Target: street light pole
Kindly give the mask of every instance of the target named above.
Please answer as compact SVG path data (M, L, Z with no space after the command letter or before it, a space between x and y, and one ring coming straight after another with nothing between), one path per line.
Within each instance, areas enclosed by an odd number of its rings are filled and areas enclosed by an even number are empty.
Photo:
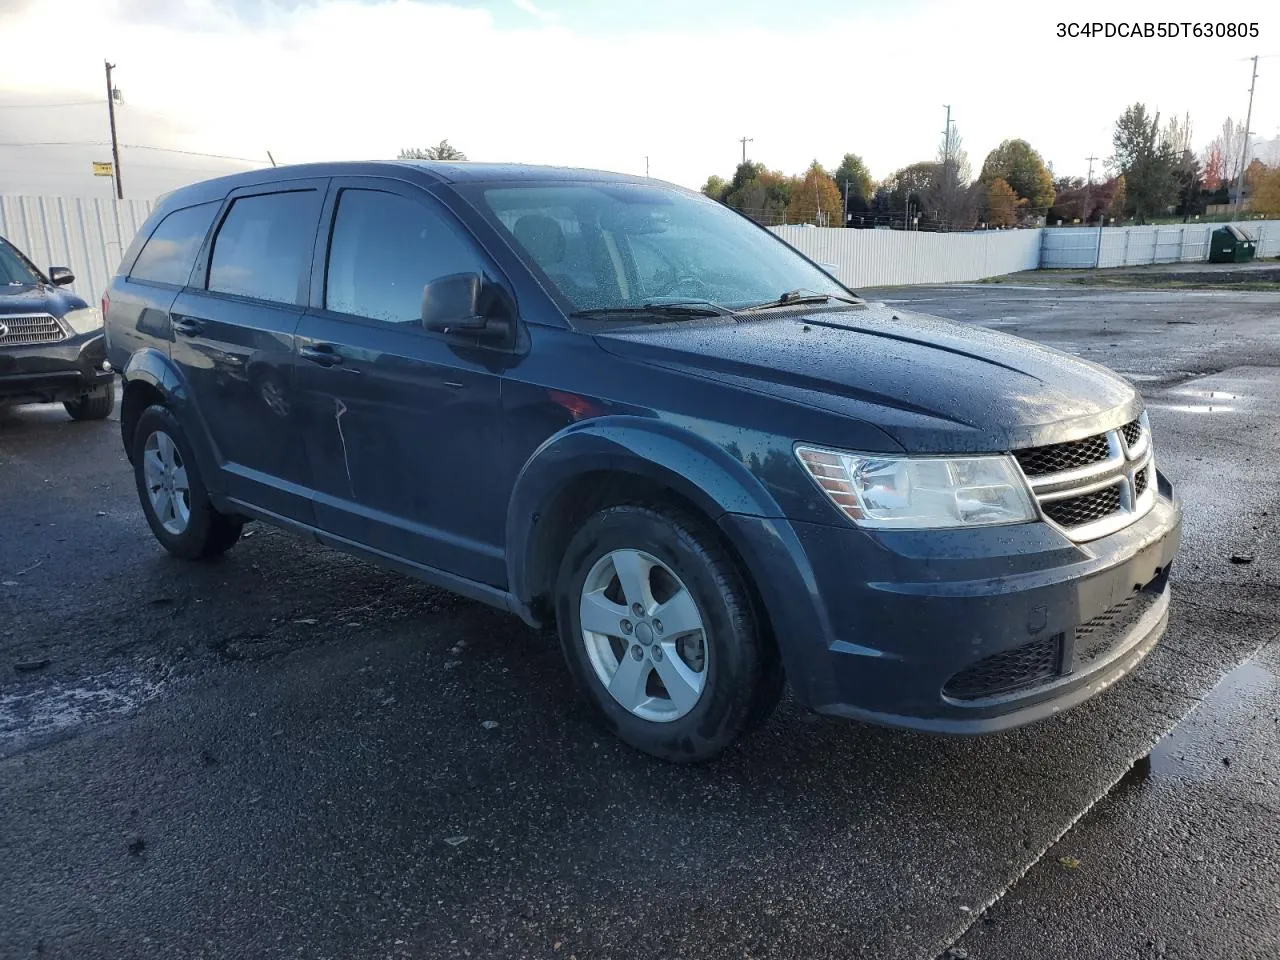
M113 164L113 175L116 186L117 199L123 199L119 152L114 109L114 104L117 93L112 81L112 72L116 65L104 60L107 90L107 101L109 116Z

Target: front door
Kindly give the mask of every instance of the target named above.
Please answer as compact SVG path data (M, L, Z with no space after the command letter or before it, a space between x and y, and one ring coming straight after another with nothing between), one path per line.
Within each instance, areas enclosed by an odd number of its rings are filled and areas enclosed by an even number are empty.
M498 283L498 274L453 216L424 192L389 179L334 179L322 219L329 245L318 244L311 308L298 326L299 386L307 411L306 443L312 473L317 523L325 531L393 556L491 585L506 585L503 544L506 500L499 488L501 375L510 355L502 350L424 329L421 319L424 286L433 279L457 273L479 273Z
M310 524L314 519L309 493L309 467L301 439L295 397L295 332L306 302L314 242L326 181L310 180L270 184L233 193L218 222L210 246L202 253L190 285L179 294L170 309L173 336L171 357L185 377L195 418L214 448L221 489L230 497L286 518Z

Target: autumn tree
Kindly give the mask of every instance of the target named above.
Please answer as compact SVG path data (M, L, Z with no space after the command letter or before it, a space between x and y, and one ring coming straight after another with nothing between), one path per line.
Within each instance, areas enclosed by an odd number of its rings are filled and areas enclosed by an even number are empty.
M990 226L997 227L1013 226L1016 222L1017 215L1018 197L1011 185L998 176L987 185L986 194L987 221Z
M1128 203L1126 178L1122 174L1115 177L1110 183L1110 198L1105 209L1106 215L1114 220L1123 218Z
M1224 182L1225 176L1225 162L1221 146L1214 140L1206 149L1203 155L1202 176L1205 190L1211 192L1218 190Z
M1280 168L1269 169L1258 177L1254 189L1252 209L1256 212L1271 216L1280 216Z
M799 182L794 185L787 209L787 220L791 223L815 223L819 225L841 225L842 196L834 180L815 159Z
M1003 180L1014 191L1016 196L1026 201L1033 212L1043 214L1053 204L1055 195L1052 176L1043 159L1025 140L1013 139L1004 141L986 156L979 180L989 187L998 179Z
M404 148L399 152L398 159L410 159L448 161L466 161L466 155L460 150L450 144L447 139L443 139L438 145L426 148Z
M722 177L713 174L709 176L707 180L701 189L702 193L710 198L718 201L722 199L729 185Z
M846 153L832 176L842 196L848 196L848 209L852 212L862 212L868 209L873 193L873 181L869 171L861 157L852 153Z
M723 203L760 222L768 224L781 222L785 216L792 193L795 179L776 171L770 171L761 164L747 161L738 165L733 177L720 197Z

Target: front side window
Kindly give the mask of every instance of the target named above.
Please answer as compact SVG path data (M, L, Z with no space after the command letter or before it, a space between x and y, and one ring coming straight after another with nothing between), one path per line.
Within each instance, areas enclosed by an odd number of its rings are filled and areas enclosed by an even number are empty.
M14 248L5 241L0 238L0 286L33 286L44 282L41 274Z
M181 286L187 284L197 254L221 203L216 201L174 211L165 217L155 229L139 254L130 272L130 279Z
M328 258L324 304L329 310L395 324L420 325L424 287L433 280L458 273L486 274L485 264L471 243L440 214L415 201L399 195L367 189L346 189L340 194Z
M716 202L666 186L625 183L542 184L492 187L482 191L483 211L506 231L523 257L547 279L572 312L635 308L654 303L706 300L733 310L768 301L795 290L848 298L848 291L785 244Z
M215 238L208 275L208 287L210 291L290 304L299 303L304 267L309 263L315 231L318 199L315 191L292 191L239 198L234 201Z

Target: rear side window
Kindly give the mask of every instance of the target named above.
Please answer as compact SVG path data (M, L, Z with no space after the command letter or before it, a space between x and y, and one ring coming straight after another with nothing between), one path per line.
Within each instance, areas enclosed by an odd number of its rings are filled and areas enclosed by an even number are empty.
M214 240L207 283L210 291L290 304L303 302L300 296L304 267L309 265L317 218L319 202L316 191L294 191L238 198L234 200Z
M216 201L174 211L166 216L155 229L137 257L130 273L130 279L181 286L187 284L197 254L221 203Z
M439 214L419 203L395 194L362 189L346 189L340 195L330 248L326 278L325 306L330 310L391 323L417 325L421 322L423 289L432 280L458 273L490 273L474 245Z

